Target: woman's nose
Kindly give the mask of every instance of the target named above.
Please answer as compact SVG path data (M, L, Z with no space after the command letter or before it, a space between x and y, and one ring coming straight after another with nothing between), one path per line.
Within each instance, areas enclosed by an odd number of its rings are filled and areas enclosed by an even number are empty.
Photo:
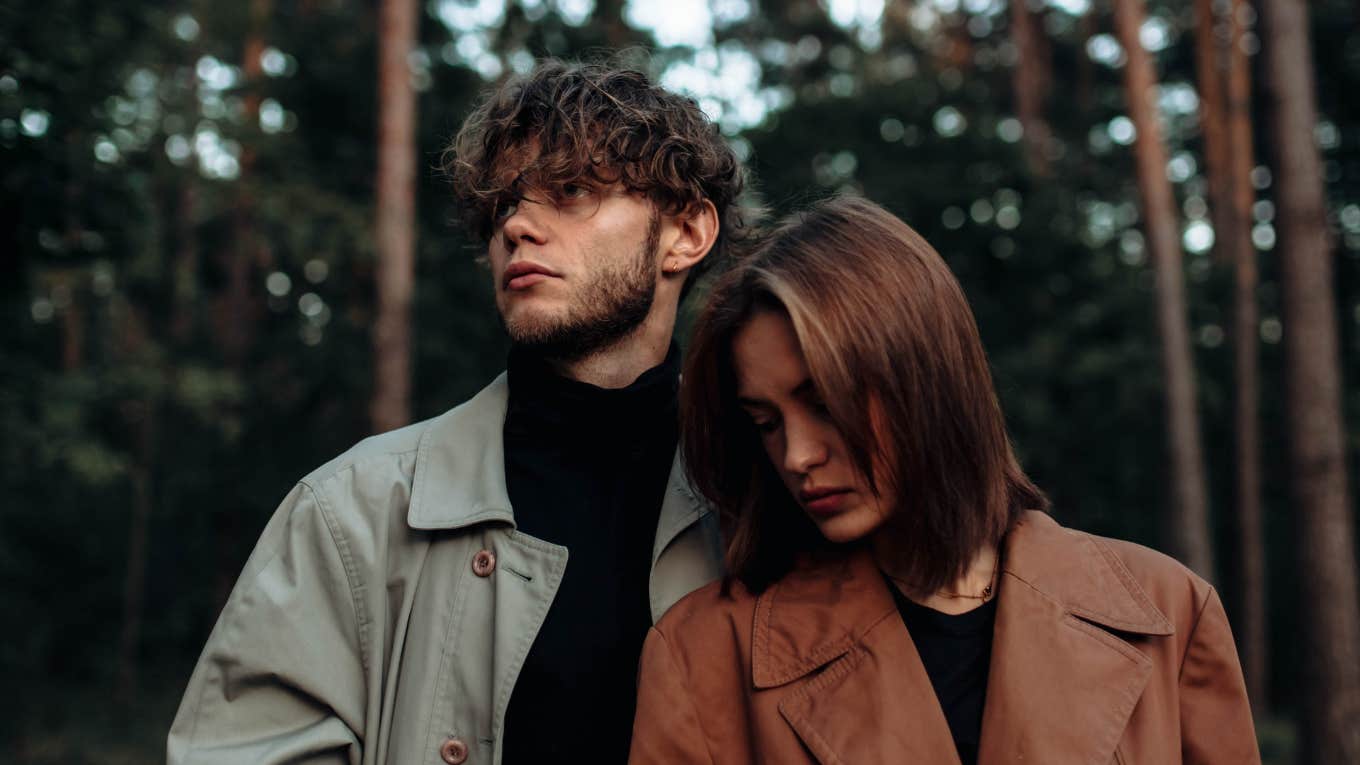
M813 424L794 421L785 423L785 469L793 473L805 474L826 462L829 452L822 429Z

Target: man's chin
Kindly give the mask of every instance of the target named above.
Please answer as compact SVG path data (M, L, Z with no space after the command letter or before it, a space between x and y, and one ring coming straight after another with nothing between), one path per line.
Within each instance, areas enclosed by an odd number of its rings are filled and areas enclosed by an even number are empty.
M548 340L561 333L561 329L565 323L564 317L557 312L523 304L508 306L502 313L503 324L511 340L517 344L535 345Z

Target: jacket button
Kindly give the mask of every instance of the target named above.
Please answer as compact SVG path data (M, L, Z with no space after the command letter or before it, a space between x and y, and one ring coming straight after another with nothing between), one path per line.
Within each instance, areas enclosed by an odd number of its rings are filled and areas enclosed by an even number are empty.
M440 757L449 765L460 765L466 761L468 757L468 747L462 740L456 737L449 737L442 745L440 749Z
M472 564L472 569L475 574L481 577L487 577L495 570L496 562L494 553L489 550L484 549L475 554Z

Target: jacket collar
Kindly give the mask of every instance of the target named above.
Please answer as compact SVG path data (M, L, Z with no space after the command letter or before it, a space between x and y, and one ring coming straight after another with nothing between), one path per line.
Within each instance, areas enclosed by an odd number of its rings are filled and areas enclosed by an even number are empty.
M868 550L859 550L845 558L797 569L766 590L757 600L753 640L753 682L758 689L779 686L807 674L846 653L874 625L897 607ZM1169 635L1173 628L1115 555L1091 536L1064 528L1044 513L1032 512L1025 514L1007 536L1003 554L1003 574L1009 580L998 590L1001 601L1023 586L1058 606L1059 611L1116 631L1149 635Z
M1152 670L1151 660L1118 635L1169 635L1172 627L1112 551L1094 537L1065 529L1043 513L1030 512L1015 525L1006 538L979 762L990 763L1019 755L1036 762L1108 762ZM780 711L813 753L823 762L911 761L957 763L957 754L925 669L897 615L892 596L869 552L861 550L843 559L793 572L757 598L752 650L753 682L757 688L776 687L826 668L780 703ZM866 715L865 701L883 707Z
M453 530L480 523L499 522L514 527L515 523L505 478L503 429L508 402L507 374L503 373L468 401L431 420L419 439L407 522L412 528L424 530ZM708 511L707 505L700 502L689 487L677 454L668 482L660 513L653 559L673 538Z

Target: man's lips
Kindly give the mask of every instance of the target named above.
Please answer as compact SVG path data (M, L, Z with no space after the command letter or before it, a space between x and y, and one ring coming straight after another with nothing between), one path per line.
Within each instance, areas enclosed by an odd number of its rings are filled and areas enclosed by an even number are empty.
M832 513L843 509L846 499L853 489L846 487L830 487L826 488L812 489L800 491L799 497L804 507L811 512L822 513Z
M502 288L513 291L526 289L548 278L560 278L559 274L545 267L535 263L524 261L520 261L507 266L502 278Z

